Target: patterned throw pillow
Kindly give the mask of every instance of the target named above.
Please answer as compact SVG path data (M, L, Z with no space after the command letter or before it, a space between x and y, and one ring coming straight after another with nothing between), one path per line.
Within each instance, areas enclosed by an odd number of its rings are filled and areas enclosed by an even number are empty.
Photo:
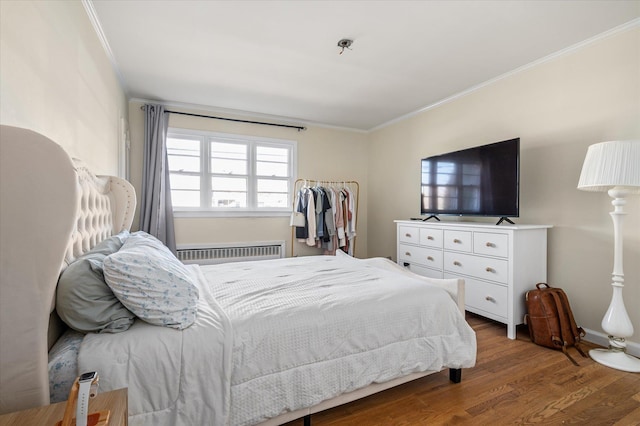
M72 330L67 330L58 340L51 349L48 356L48 366L49 378L50 400L51 404L67 400L72 386L78 374L78 355L80 346L85 334Z
M192 280L192 276L184 265L172 254L170 250L154 237L143 232L136 232L130 236L119 251L107 257L103 263L104 275L107 283L121 303L139 318L151 324L181 329L188 327L195 321L199 294Z

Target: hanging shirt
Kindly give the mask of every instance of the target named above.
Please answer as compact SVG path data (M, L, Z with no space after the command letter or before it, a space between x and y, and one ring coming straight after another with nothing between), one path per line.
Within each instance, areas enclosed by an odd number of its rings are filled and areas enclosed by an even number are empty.
M315 246L316 234L317 231L316 226L316 213L314 197L312 191L309 191L307 206L308 234L306 240L306 244L309 246Z

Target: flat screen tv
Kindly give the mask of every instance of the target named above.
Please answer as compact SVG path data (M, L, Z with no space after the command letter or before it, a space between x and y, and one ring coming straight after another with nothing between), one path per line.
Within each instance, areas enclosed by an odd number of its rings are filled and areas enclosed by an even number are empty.
M424 220L440 215L477 216L493 216L501 218L498 224L505 220L512 223L507 217L519 217L519 152L520 138L507 140L421 159L421 214Z

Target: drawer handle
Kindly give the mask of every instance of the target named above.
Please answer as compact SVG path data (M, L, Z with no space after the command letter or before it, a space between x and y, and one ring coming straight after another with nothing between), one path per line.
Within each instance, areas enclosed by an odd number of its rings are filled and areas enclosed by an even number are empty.
M487 271L485 272L494 273L496 272L495 269L491 268L492 267L488 267L485 270Z
M431 256L429 256L428 255L427 260L432 261L435 259Z
M461 243L462 241L458 239L454 239L453 242L457 244Z
M460 262L456 261L454 261L453 264L455 266L462 266Z
M490 242L486 242L486 247L490 247L492 248L497 246L494 243Z
M428 236L427 239L430 240L434 240L434 237L430 236Z
M411 253L409 252L405 252L406 257L407 256L411 256Z
M405 237L411 238L413 236L409 233L407 233L406 232Z
M485 300L490 302L494 302L496 301L493 297L489 296L487 296L486 295Z

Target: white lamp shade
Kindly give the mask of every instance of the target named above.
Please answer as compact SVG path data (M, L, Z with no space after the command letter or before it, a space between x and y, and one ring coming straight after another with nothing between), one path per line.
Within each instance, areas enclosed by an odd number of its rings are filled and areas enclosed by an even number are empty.
M607 191L614 187L623 187L630 193L640 193L640 140L633 140L629 141L612 141L599 143L589 146L584 162L577 189L588 191Z

